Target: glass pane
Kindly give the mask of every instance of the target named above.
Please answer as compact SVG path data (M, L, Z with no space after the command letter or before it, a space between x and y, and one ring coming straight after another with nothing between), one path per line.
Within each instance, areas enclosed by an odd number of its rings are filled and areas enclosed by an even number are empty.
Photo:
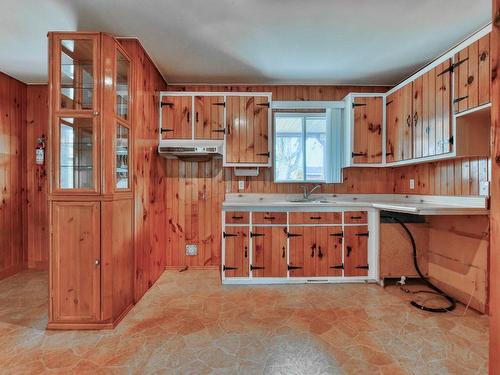
M129 130L125 127L119 124L117 125L116 146L116 188L121 189L127 189L129 186L129 162L128 158L129 154Z
M306 180L319 181L325 180L326 150L326 121L325 117L307 117L306 120Z
M61 40L61 86L60 88L61 96L60 108L80 110L92 109L93 89L93 40Z
M129 61L118 50L117 57L116 84L116 111L117 115L125 119L129 118L128 117L128 111L129 89Z
M60 134L60 187L63 189L89 189L93 188L93 124L91 118L60 118L59 122Z
M303 117L293 116L277 116L275 122L275 152L276 158L275 169L275 179L278 181L300 181L304 179L304 166L303 143Z

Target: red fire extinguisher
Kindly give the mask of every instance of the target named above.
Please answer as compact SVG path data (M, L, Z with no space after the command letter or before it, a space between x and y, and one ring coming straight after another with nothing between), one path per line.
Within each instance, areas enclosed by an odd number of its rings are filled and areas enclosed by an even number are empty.
M42 136L37 139L37 144L35 150L35 163L40 166L43 166L45 163L45 154L46 140L44 135L42 133Z

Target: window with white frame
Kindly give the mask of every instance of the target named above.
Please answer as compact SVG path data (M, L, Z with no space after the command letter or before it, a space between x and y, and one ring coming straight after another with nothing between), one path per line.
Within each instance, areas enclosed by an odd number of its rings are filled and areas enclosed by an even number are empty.
M340 182L340 153L333 150L336 136L331 110L319 113L290 113L278 112L274 114L274 182Z

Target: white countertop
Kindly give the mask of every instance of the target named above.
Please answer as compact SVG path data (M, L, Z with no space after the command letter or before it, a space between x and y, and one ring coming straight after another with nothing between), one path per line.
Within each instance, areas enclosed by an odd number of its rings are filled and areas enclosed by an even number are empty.
M233 211L237 210L248 211L327 211L341 209L373 209L422 215L485 215L489 214L487 197L481 196L441 196L419 195L379 194L313 194L310 198L314 201L308 202L291 202L302 197L300 194L226 194L222 207L222 211Z

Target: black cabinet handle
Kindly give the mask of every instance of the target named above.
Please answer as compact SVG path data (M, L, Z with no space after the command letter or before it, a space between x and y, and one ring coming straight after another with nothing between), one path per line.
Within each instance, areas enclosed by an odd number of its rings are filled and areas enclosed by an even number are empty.
M365 152L352 152L352 157L361 156L367 156L367 153Z
M311 247L311 257L314 257L314 253L316 248L316 244L313 244Z
M190 120L190 112L187 112L187 121L189 124Z
M267 220L275 220L275 217L273 216L264 216L264 219Z
M347 246L347 257L349 257L352 251L352 247L351 246Z
M320 220L321 218L321 216L311 216L310 219L313 220Z
M282 248L282 258L285 258L286 254L284 245Z
M362 219L362 216L351 216L350 218L353 220L357 220Z
M320 260L321 258L322 260L323 254L321 250L321 246L319 246L318 249L318 257Z
M240 220L243 219L243 216L232 216L232 219L236 220Z
M160 131L161 133L168 132L172 132L175 130L172 128L161 128Z
M415 118L413 118L414 122L414 126L417 126L418 122L418 114L419 113L415 112L413 117Z
M247 252L248 248L246 245L244 248L244 257L247 258L248 257L248 253Z
M411 125L411 116L409 113L406 120L407 124L407 126L410 127Z
M199 121L199 114L197 111L195 114L195 122L198 123Z

